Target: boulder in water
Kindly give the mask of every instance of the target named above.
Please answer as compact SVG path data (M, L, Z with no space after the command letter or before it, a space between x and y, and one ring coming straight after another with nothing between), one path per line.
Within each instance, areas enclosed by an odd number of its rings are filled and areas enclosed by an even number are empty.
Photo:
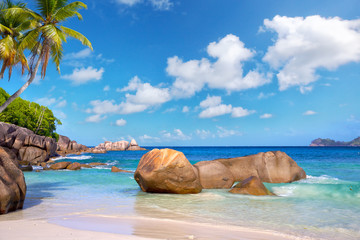
M258 177L252 176L234 186L229 192L232 193L240 194L253 195L259 196L266 195L275 195L267 189L263 183L262 183Z
M201 192L202 188L198 177L193 167L186 158L183 153L170 149L154 149L147 153L142 157L136 170L134 176L135 179L144 192L163 193L175 193L179 194L196 193Z

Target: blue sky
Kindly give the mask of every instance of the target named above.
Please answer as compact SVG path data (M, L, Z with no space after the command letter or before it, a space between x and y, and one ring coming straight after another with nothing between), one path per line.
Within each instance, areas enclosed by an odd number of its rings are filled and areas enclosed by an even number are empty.
M84 20L72 19L65 24L87 36L94 48L93 53L75 40L69 39L64 46L65 56L61 65L61 76L57 72L54 65L50 65L45 79L39 79L22 94L22 98L48 106L63 123L57 132L86 145L96 145L105 140L115 141L134 138L143 146L199 145L206 146L241 146L308 145L316 137L333 138L339 140L350 140L360 135L360 63L360 19L359 15L360 1L353 0L335 1L290 1L190 0L184 1L162 0L84 0L89 9L81 10ZM12 94L21 86L26 78L15 74L10 82L3 81L3 88Z

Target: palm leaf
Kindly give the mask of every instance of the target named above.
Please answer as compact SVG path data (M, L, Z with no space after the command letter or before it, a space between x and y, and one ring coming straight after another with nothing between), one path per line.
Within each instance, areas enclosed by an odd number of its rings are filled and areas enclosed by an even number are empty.
M40 28L35 28L35 29L28 32L20 39L19 50L22 51L26 49L33 49L38 42L37 42L39 38L40 34L41 33Z
M80 33L72 29L62 26L60 28L66 35L74 38L79 40L83 45L87 46L92 50L93 50L91 42L83 35Z
M62 47L59 48L54 45L53 45L51 49L51 55L52 59L56 66L58 71L59 71L60 74L60 63L63 56L63 51Z
M82 8L86 9L87 7L87 5L79 1L75 2L73 2L61 8L60 8L54 13L53 18L57 21L63 21L67 19L76 15L80 21L81 19L82 21L82 15L79 13L77 11Z
M9 32L7 33L13 34L12 30L4 25L2 24L0 24L0 32L2 33L4 33Z
M56 0L36 0L37 7L40 13L44 18L45 19L50 16L51 16L56 6Z

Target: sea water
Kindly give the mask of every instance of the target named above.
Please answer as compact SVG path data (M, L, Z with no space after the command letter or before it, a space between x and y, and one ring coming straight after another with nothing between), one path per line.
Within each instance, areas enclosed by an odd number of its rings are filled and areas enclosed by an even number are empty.
M151 194L142 192L133 177L132 173L113 173L109 171L113 165L122 169L135 171L141 156L147 152L141 151L109 152L105 154L86 154L57 159L57 161L68 161L85 163L96 162L106 163L108 165L77 171L56 171L26 172L25 176L28 189L25 205L25 211L21 211L21 218L53 218L57 216L66 219L66 213L77 214L86 214L114 216L138 216L154 218L167 218L237 226L249 227L257 229L267 229L302 237L332 239L360 239L360 148L335 147L203 147L170 147L176 150L183 152L192 164L201 161L211 160L219 158L229 158L277 150L284 151L298 163L307 173L307 178L298 182L283 184L264 184L278 196L267 196L263 197L231 194L226 189L214 190L204 190L199 194L180 195L172 194Z

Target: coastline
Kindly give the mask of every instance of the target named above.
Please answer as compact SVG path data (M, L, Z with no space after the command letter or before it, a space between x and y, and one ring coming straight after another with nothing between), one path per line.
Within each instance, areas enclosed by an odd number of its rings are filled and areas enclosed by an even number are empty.
M80 240L97 239L127 239L131 240L154 239L207 239L211 240L222 239L252 239L250 240L271 239L285 240L292 239L312 239L289 235L269 230L264 230L254 229L230 225L219 225L204 223L166 219L159 219L144 217L131 217L127 216L121 217L116 217L105 215L87 214L76 215L51 219L26 219L18 220L0 221L0 230L4 239L10 239L19 240L24 239L24 234L28 238L34 238L40 240L46 240L50 237L55 240L66 239L76 239Z

